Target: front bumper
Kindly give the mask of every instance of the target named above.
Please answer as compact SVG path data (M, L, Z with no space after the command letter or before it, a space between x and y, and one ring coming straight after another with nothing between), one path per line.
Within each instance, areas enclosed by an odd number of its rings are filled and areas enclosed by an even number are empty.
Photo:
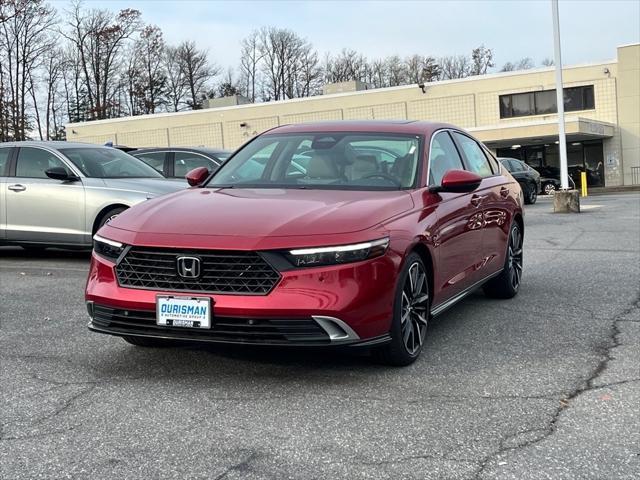
M213 306L212 329L203 330L165 327L156 325L156 295L191 295L187 292L159 291L120 287L116 278L113 263L93 253L86 289L86 299L91 318L89 328L94 331L123 336L142 336L207 342L270 345L318 346L329 345L371 345L388 341L393 305L393 297L400 257L390 252L383 256L357 263L286 271L282 273L282 278L268 295L232 295L193 293L199 296L210 296Z

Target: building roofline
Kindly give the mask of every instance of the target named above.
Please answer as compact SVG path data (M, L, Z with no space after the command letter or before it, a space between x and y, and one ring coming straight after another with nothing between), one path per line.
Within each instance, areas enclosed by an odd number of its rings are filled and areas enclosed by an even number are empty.
M636 46L640 46L640 42L632 42L634 43L622 44L624 45L619 45L616 47L617 49L622 48Z
M177 112L165 112L107 119L65 124L65 127L99 125L137 120L187 115L194 115L252 108L312 101L317 100L386 92L400 91L419 88L417 83L399 86L338 93L272 101L194 110L189 110ZM481 75L476 75L458 79L439 80L425 83L426 87L469 82L474 81L480 82L486 80L554 71L554 66L506 72L498 72ZM577 64L563 67L563 70L594 67L615 64L617 60Z

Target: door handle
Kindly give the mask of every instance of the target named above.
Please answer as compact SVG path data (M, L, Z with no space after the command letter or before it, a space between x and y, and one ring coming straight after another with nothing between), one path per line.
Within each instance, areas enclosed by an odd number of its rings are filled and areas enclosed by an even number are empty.
M9 186L8 185L8 189L16 192L25 191L26 189L27 188L23 185L19 184L14 184Z
M471 201L471 204L477 207L482 201L485 197L486 199L486 195L478 195L474 194L471 198L470 203Z
M505 187L502 187L500 190L500 195L503 197L507 197L509 194L509 189Z

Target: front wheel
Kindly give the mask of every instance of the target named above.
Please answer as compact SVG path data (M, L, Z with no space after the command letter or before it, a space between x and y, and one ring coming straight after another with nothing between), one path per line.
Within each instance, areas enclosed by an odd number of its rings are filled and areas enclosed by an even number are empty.
M528 193L527 198L525 203L530 204L535 204L537 200L537 185L533 184L530 184L528 189Z
M490 297L506 299L514 297L518 292L521 282L523 266L523 236L520 226L514 222L511 228L508 243L506 256L504 266L502 272L496 277L486 283L483 287L485 294Z
M543 190L546 195L554 195L556 190L555 186L551 183L548 183L544 185Z
M421 258L417 253L411 253L407 258L398 278L394 303L394 311L390 333L391 341L377 350L377 356L385 364L395 366L405 366L414 362L421 353L426 337L428 320L430 312L430 301L427 271Z
M111 209L104 213L99 222L96 231L109 222L115 218L127 208L121 207L117 207L112 209Z

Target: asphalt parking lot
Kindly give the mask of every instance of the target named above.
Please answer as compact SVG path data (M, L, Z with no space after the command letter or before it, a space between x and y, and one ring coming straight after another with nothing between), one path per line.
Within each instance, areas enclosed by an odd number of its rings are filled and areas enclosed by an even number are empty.
M83 296L88 254L48 251L35 257L17 248L0 248L1 338L0 362L2 414L0 449L1 479L29 479L200 478L204 479L363 478L420 479L609 479L640 478L640 193L590 197L583 201L584 213L577 215L553 215L549 198L527 208L525 240L525 275L519 296L509 301L488 300L478 292L430 324L427 348L417 363L403 370L375 365L366 356L334 351L300 351L188 346L171 349L138 349L117 338L88 332Z

